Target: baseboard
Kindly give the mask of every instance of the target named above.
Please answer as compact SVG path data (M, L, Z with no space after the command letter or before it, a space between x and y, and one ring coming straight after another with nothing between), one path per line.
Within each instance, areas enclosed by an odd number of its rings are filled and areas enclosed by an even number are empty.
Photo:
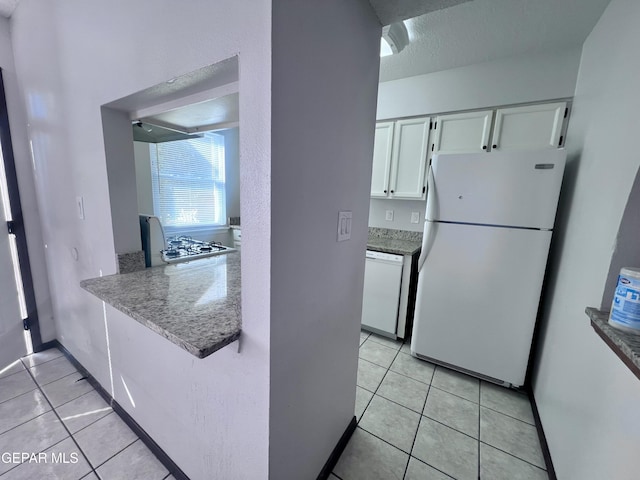
M36 353L53 348L61 348L61 346L58 340L53 340L48 342L40 344L38 347L34 347L34 353Z
M148 434L144 430L118 403L111 395L75 358L57 339L43 344L42 347L51 348L59 348L65 356L87 380L92 386L113 409L116 413L155 455L158 459L169 471L177 480L189 480L189 478ZM46 348L41 348L40 351L44 350Z
M354 416L339 440L336 446L330 455L317 478L317 480L327 480L333 470L344 450L346 446L357 426L357 418Z
M557 478L553 464L550 452L540 417L535 398L532 391L530 391L529 395L533 412L536 427L548 475L549 480L557 480Z

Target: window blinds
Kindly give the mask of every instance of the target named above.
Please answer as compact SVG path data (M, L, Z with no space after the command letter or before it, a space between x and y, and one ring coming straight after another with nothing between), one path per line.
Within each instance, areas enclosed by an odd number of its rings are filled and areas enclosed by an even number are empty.
M213 133L207 133L201 138L161 143L150 146L154 211L165 227L208 227L226 224L225 165L225 157L224 136Z

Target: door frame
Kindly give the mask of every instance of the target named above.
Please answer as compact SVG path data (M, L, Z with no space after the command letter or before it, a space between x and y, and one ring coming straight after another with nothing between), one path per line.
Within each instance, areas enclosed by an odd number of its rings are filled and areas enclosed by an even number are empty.
M8 224L9 232L15 235L16 239L18 258L27 312L27 317L24 321L25 329L30 330L33 352L42 351L43 347L36 302L23 218L13 151L2 69L0 67L0 144L2 149L11 215L13 220Z

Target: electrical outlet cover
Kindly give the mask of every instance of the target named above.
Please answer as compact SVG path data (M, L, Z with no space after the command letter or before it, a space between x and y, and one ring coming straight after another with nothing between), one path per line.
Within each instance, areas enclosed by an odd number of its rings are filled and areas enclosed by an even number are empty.
M386 210L385 219L387 221L393 221L394 215L394 211L392 210Z

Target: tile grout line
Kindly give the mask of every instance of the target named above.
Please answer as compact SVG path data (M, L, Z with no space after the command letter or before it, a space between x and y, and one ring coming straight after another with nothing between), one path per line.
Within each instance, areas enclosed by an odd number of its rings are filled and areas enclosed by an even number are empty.
M536 427L535 423L533 424L503 412L487 406L485 405L480 404L480 407L505 416L518 421L527 425L531 426L535 428Z
M21 363L20 364L23 368L23 369L16 372L11 373L7 374L2 374L4 375L0 376L0 382L1 382L5 379L22 372L23 370L24 372L24 363L23 365L20 359L16 361Z
M369 360L359 357L357 358L364 361L365 361L377 367L382 368L389 370L395 374L400 375L411 380L421 383L425 385L430 386L431 384L407 375L390 369L393 364L389 367L385 367L375 363ZM419 360L433 366L435 371L436 366L427 361ZM401 352L398 352L404 355L408 355ZM437 387L434 387L440 390L445 391ZM394 357L394 361L398 357ZM364 389L368 391L372 390L365 389ZM468 401L470 400L464 399ZM433 374L432 377L433 379ZM365 387L360 387L363 388ZM446 392L449 393L451 392ZM464 397L459 397L462 398Z
M32 376L38 385L39 387L43 387L49 385L69 376L74 374L75 373L80 373L74 366L74 371L60 377L55 380L46 383L40 384L30 371L29 372Z
M128 448L138 441L141 441L140 436L139 438L136 434L136 439L108 458L95 467L95 471L96 475L100 478L100 477L97 473L97 469L101 467ZM169 472L170 476L171 472Z
M364 431L374 436L375 436L373 433L369 432L360 426L360 422L361 420L364 416L371 402L375 396L381 385L388 373L391 365L392 365L400 351L398 350L396 354L390 364L385 373L378 384L375 391L372 396L364 410L361 416L357 421L356 428L360 428ZM384 442L387 443L397 449L404 453L404 451L380 438L376 436L376 438L378 438ZM365 340L359 347L358 351L359 353L360 349L365 342L369 339L370 335ZM357 359L360 359L359 355ZM384 367L379 366L383 369ZM331 473L335 474L333 471ZM356 385L357 387L357 382Z
M81 428L73 433L72 432L72 436L75 435L76 435L87 428L93 425L97 422L103 419L109 415L116 412L112 411L107 413L103 416L95 420Z
M409 453L409 458L403 475L403 479L405 479L408 471L408 467L411 460L412 455L415 444L422 419L423 414L426 407L426 404L429 397L429 393L431 392L431 383L433 379L435 372L435 367L432 372L429 385L427 390L427 394L423 403L422 409L420 413L420 416L416 430Z
M59 408L72 402L95 391L96 390L92 388L92 390L86 392L80 395L57 406L56 408Z
M61 443L69 438L70 437L65 437L60 440L49 446L48 446L42 450L34 453L38 453L38 454L55 446ZM8 470L2 473L0 473L0 477L1 477L16 469L20 467L24 463L20 463L16 464ZM50 412L45 412L48 413Z
M424 463L434 469L442 473L446 476L453 479L451 476L427 463L420 460L412 455L413 448L415 444L415 442L421 421L423 416L430 418L423 414L431 387L433 386L431 383L433 380L437 366L438 365L433 365L434 367L433 371L432 371L430 380L428 384L399 373L392 370L391 371L391 367L397 358L398 354L403 353L400 348L400 350L398 350L396 355L392 361L385 374L381 380L368 405L367 404L367 408L374 396L378 395L379 396L399 406L406 408L411 411L420 414L420 419L418 423L418 427L416 428L416 432L414 435L414 439L410 450L408 455L407 462L403 476L404 479L408 470L408 466L410 461L412 457L419 461ZM384 380L389 372L389 371L401 375L405 377L419 382L424 384L428 387L427 391L427 395L424 402L422 409L420 413L396 402L385 397L377 393ZM407 453L399 447L369 431L362 427L359 427L364 431L385 443L389 445L403 453ZM436 420L432 419L438 423L442 423ZM450 428L448 425L442 424ZM363 414L364 417L364 411ZM374 362L369 362L372 363ZM426 362L429 363L431 362ZM373 364L376 365L378 364ZM365 411L366 413L366 408ZM462 433L464 432L459 432ZM474 439L477 440L479 439Z
M44 412L19 424L14 426L7 430L6 431L0 432L0 436L1 436L25 424L50 412L51 410ZM25 392L27 393L31 393L31 391L29 392ZM19 397L14 397L17 398Z
M457 432L466 436L476 441L479 441L479 438L476 438L471 435L451 426L441 421L424 414L421 416L424 417L430 420Z
M60 352L60 355L36 364L28 366L22 361L23 359L28 357L38 353L36 353L22 357L19 359L26 369L28 370L31 368L38 366L43 365L59 358L63 356L63 352Z
M82 454L91 470L90 474L92 472L98 476L92 464L89 460L87 456L71 433L65 423L63 422L55 408L47 396L42 388L38 383L33 375L29 369L27 369L32 378L36 383L38 388L45 399L50 406L55 415L69 435L69 436L80 452Z
M483 444L484 444L514 458L519 460L527 464L543 471L547 472L546 468L541 467L532 463L529 461L524 459L504 450L486 442L482 441L479 442Z
M481 432L481 408L485 408L490 411L500 414L526 425L536 427L526 421L482 404L481 397L482 381L478 381L478 401L474 402L466 398L433 385L433 379L435 375L435 371L439 366L435 364L429 384L390 369L400 352L406 355L402 350L402 345L394 357L389 367L384 367L364 358L358 358L381 368L386 368L385 373L373 392L363 387L359 387L373 394L363 412L363 417L371 402L376 395L399 406L406 408L411 411L417 413L416 411L384 396L377 393L384 380L390 371L396 374L423 384L428 386L427 397L423 405L420 422L419 422L406 466L403 478L406 477L409 462L412 457L421 462L422 462L449 477L449 475L412 455L413 450L422 418L422 416L464 435L478 442L478 479L480 479L480 445L484 444L501 452L514 459L519 460L539 470L546 472L545 469L513 454L488 443L480 440ZM431 392L431 387L454 396L458 398L477 405L478 413L478 439L472 436L424 414L428 397ZM404 450L396 446L364 428L359 427L364 431L392 447L406 454ZM375 344L391 349L393 348L372 340ZM360 346L361 347L371 336L370 334Z
M0 406L1 405L12 400L14 400L19 397L26 394L30 393L37 389L37 386L34 388L21 393L13 397L7 398L7 399L0 402Z
M427 462L424 461L415 456L411 455L410 454L410 458L414 458L417 461L426 465L447 477L453 480L456 480L456 478L440 469Z
M481 436L481 397L482 397L481 393L483 382L481 381L479 382L478 397L478 440L477 449L478 455L477 476L478 480L482 479L481 478L481 455L480 446L481 440L480 442Z

